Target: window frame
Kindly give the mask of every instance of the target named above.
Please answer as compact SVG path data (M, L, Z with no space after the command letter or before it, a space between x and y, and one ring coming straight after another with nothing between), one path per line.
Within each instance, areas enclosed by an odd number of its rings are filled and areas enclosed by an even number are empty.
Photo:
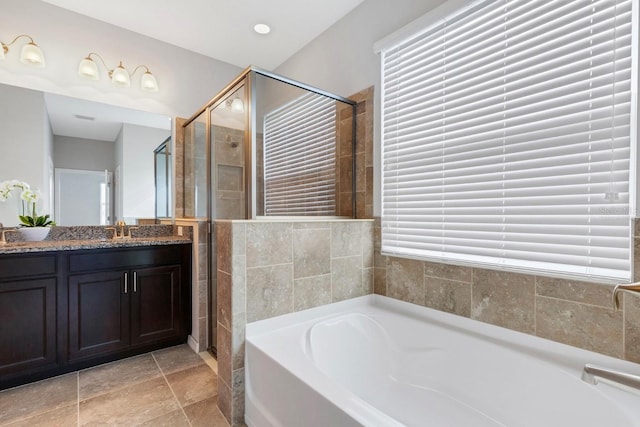
M638 216L637 173L637 168L639 152L637 148L639 115L638 108L638 67L639 45L638 37L639 7L637 1L632 1L631 82L631 100L629 160L629 201L628 206L630 223L629 228L629 280L633 279L634 235L634 219ZM379 41L374 46L374 52L381 54L380 80L378 86L382 92L384 88L384 62L381 53L390 47L412 37L417 33L424 32L427 27L432 26L454 13L472 8L486 0L477 0L470 3L460 0L449 0L411 23ZM438 262L443 263L524 273L605 283L617 283L621 281L619 278L593 277L567 272L552 272L535 268L495 264L488 264L457 259L436 258L407 255L400 255L383 250L383 255ZM378 179L381 184L378 193L380 200L381 216L384 216L384 204L383 200L384 186L384 116L384 92L378 99L377 107L379 112L380 124L378 128L381 150L378 160L379 172Z

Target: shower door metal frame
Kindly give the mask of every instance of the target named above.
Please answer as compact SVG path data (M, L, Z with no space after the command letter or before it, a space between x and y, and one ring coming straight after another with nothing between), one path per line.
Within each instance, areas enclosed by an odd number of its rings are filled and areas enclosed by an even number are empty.
M355 175L356 167L356 109L357 103L349 99L292 79L252 66L246 69L243 73L249 76L248 80L251 91L251 114L249 117L249 123L248 130L250 134L251 154L250 160L252 168L255 157L256 143L255 138L256 134L252 130L256 128L256 101L255 84L252 82L256 75L260 75L322 96L351 105L352 111L352 180L352 218L356 219L356 179ZM256 218L256 202L254 192L250 193L251 203L247 208L251 208L251 214L250 218ZM252 186L247 189L252 190L253 178L253 168L250 175L247 176L247 182ZM249 200L248 196L245 200Z
M224 102L229 95L244 85L243 102L245 107L244 162L245 219L256 218L256 196L253 191L254 165L256 156L256 136L253 131L256 127L256 85L254 80L256 75L267 77L286 84L342 102L351 106L352 110L352 218L356 218L356 179L355 175L356 167L356 102L306 84L253 66L249 66L219 92L184 123L183 128L187 126L202 114L206 112L206 155L207 173L206 177L207 193L207 242L208 256L207 265L209 270L208 279L208 289L210 293L207 301L208 321L208 349L216 356L217 350L217 253L213 255L213 246L212 239L215 234L215 208L212 195L213 173L213 165L211 135L211 111Z

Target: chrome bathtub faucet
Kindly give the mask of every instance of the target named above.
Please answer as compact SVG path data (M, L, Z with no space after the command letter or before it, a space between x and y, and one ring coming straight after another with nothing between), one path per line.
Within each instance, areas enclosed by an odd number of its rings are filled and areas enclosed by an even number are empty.
M640 292L640 282L629 284L617 284L614 288L612 294L612 301L615 312L620 308L619 292L623 291Z
M598 379L603 379L635 389L640 391L640 376L635 375L609 369L589 364L586 364L583 369L581 379L587 383L595 386L598 382Z

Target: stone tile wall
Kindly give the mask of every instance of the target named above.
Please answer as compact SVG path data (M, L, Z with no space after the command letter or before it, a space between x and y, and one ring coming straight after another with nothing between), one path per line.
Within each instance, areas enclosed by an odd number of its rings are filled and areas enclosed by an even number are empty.
M373 293L373 220L289 221L251 221L235 220L230 221L216 221L218 300L218 406L232 425L242 425L244 413L244 332L246 323Z
M207 239L208 237L206 221L201 221L193 219L175 219L175 226L182 226L192 234L193 247L192 260L192 284L191 288L192 306L192 330L188 342L189 346L196 352L206 351L208 345L208 310L207 306L208 296L208 277L207 256L208 250Z
M245 187L244 130L215 125L211 125L211 133L215 166L211 180L215 191L215 198L214 203L217 219L245 218Z
M174 173L173 178L174 185L172 189L174 192L173 199L174 207L174 217L179 218L184 217L184 195L185 181L184 158L184 149L185 151L184 140L185 134L183 126L187 119L176 117L173 126L175 130L175 140L172 146L173 166Z
M624 301L622 310L615 312L612 305L612 286L609 285L482 269L383 256L380 252L380 220L375 221L375 260L374 283L375 293L467 317L615 357L640 363L640 295L627 293L623 296ZM640 240L637 225L636 230L636 264L640 259L640 252L637 248Z
M338 203L338 211L340 216L352 216L353 212L352 197L352 191L353 175L356 180L356 206L355 219L373 218L373 115L374 109L373 86L348 97L357 103L356 110L356 164L355 171L352 170L352 107L342 105L338 110L338 126L337 150L338 154L337 165L339 198Z

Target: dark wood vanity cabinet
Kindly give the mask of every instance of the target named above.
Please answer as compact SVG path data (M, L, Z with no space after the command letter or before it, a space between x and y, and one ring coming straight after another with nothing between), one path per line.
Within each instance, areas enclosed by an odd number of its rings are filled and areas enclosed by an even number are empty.
M57 257L51 254L45 255L9 255L0 257L0 380L16 378L17 374L35 375L57 368L62 364L57 343L58 309L57 305L60 288L60 278L58 274Z
M133 284L133 292L131 296L131 343L135 345L183 336L183 326L182 313L180 305L181 296L180 281L181 269L179 265L171 265L167 266L136 269L132 274Z
M69 321L68 334L69 338L68 357L71 362L101 354L116 352L128 348L130 342L129 337L130 311L129 296L123 290L125 286L125 273L118 271L105 271L103 272L83 274L70 276L68 280L69 298Z
M0 389L37 379L172 345L186 342L191 326L190 319L191 245L187 244L111 249L97 249L50 253L46 255L0 255Z
M179 264L154 267L144 267L69 276L69 361L75 361L101 354L116 352L141 344L177 339L181 342L186 341L187 327L186 309L183 305L188 294L181 286L181 275L184 268Z

